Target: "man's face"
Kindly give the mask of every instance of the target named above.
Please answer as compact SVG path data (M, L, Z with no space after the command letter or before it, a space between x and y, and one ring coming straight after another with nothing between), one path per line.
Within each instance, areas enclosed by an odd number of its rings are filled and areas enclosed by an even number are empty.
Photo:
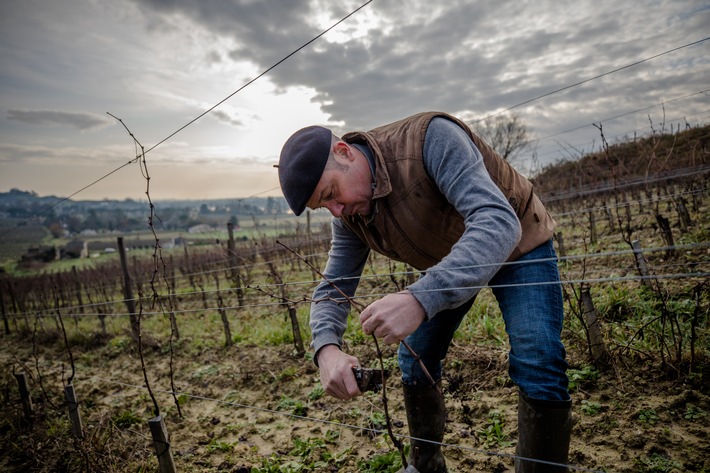
M359 150L343 142L339 142L334 145L334 158L339 165L328 168L324 171L314 192L308 202L307 206L312 209L324 207L335 217L350 216L358 214L362 216L370 215L372 204L372 174L367 159Z

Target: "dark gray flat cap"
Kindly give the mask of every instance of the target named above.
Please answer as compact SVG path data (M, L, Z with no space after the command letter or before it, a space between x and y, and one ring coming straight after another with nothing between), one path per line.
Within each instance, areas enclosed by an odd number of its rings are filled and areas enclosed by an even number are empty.
M286 142L281 151L278 169L280 185L288 204L293 212L298 216L303 212L321 177L330 153L332 136L332 132L328 129L320 126L311 126L301 129L294 133Z

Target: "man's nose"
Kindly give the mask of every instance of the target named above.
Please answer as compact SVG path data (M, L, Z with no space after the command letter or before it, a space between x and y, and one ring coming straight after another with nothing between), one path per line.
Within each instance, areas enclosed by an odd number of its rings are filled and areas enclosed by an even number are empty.
M339 218L343 215L343 211L345 207L344 205L338 202L333 202L329 204L328 203L327 207L330 212L334 217Z

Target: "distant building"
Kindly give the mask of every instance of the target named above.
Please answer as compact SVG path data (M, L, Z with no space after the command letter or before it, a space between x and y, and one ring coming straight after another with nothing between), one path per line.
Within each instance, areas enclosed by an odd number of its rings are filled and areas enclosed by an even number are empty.
M20 257L20 265L36 262L43 262L45 263L58 260L60 256L60 252L58 248L53 246L51 247L45 246L41 247L30 247L25 254Z
M214 231L214 230L210 225L206 224L198 224L188 228L188 233L192 234L199 233L209 233Z
M69 242L61 251L61 258L66 259L70 259L87 258L89 254L87 242L83 240L76 239Z

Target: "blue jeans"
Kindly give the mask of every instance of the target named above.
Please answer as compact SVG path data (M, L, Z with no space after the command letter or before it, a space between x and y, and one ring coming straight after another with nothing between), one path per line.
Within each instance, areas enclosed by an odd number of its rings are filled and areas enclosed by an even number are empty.
M569 401L566 355L560 336L563 322L563 303L555 252L551 240L531 251L513 263L504 264L489 284L497 300L502 313L510 343L509 364L509 374L514 383L531 399ZM441 312L430 320L424 322L406 341L417 355L421 358L434 380L441 379L442 365L455 331L474 302L474 298L459 307ZM404 346L400 345L398 353L403 382L407 384L429 383L417 361Z

